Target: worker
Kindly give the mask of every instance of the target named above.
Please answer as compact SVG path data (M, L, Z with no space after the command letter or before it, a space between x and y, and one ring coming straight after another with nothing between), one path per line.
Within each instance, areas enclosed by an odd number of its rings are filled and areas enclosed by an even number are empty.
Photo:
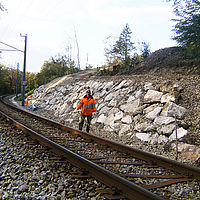
M25 105L28 105L29 97L27 93L27 99L26 97Z
M79 104L77 108L78 111L81 107L82 108L81 111L81 120L79 124L79 130L82 130L84 124L85 118L87 118L87 122L86 131L87 132L89 133L91 121L92 119L92 113L95 112L96 112L95 101L92 95L91 94L90 90L89 89L86 93L86 95L81 99Z

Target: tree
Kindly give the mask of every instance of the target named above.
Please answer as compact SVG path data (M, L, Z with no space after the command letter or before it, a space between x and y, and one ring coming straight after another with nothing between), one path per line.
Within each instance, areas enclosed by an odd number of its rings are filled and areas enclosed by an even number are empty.
M113 49L110 51L118 57L126 63L124 64L128 64L128 62L130 59L130 52L135 49L134 44L135 43L131 42L131 35L132 33L128 24L126 24L124 28L119 37L119 38L113 46Z
M50 61L44 63L41 69L39 74L37 74L37 80L38 85L46 84L47 83L58 77L60 77L68 74L75 73L78 71L78 68L75 67L75 62L66 56L62 56L58 55L57 57L52 57Z
M36 74L34 73L27 72L26 75L26 85L25 89L27 92L32 90L38 87L39 85L37 83Z
M200 57L200 6L200 2L197 0L182 0L176 1L178 0L174 1L174 12L178 18L174 19L173 19L176 23L175 27L174 27L173 31L175 31L175 35L172 39L176 40L179 45L185 48L186 48L188 54L191 58L195 58Z
M141 55L143 59L148 57L151 53L150 49L150 45L147 43L146 42L142 42L140 45L140 47Z
M0 1L0 11L4 11L2 12L7 11L7 10L3 5Z
M2 65L0 65L0 94L12 94L10 93L14 94L16 91L16 84L17 74L17 70L11 67L6 67ZM20 83L21 85L20 80L18 83L18 88L20 88ZM19 81L20 79L22 72L20 72L19 74Z

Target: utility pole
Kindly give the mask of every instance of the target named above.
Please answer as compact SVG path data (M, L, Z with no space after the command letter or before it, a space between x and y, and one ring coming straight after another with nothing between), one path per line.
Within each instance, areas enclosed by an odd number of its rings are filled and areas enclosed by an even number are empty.
M16 86L16 97L18 97L18 87L19 73L19 62L17 65L17 73Z
M22 101L22 106L24 106L25 89L25 82L26 66L26 53L27 39L27 35L23 36L24 35L20 34L21 37L25 37L25 44L24 51L21 50L17 48L7 44L1 41L0 42L2 44L12 49L0 49L0 53L2 53L2 51L18 51L24 53L24 68L23 73L24 71L23 76L21 81L21 85ZM19 68L19 64L18 62L17 74L16 89L16 96L17 98L18 86L18 78Z
M25 41L24 52L24 61L23 72L22 87L22 106L24 106L25 100L25 85L26 71L26 56L27 42L27 35L23 36L24 35L20 34L21 37L25 37Z

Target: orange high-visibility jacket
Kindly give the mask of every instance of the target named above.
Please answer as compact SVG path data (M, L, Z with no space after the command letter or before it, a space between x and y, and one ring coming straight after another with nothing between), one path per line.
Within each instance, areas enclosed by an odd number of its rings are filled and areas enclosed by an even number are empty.
M26 97L25 105L28 105L29 97L27 93L27 99Z
M80 100L79 106L78 104L77 110L80 110L78 109L82 108L81 113L83 115L85 115L92 116L92 112L95 112L96 111L95 102L94 98L93 97L87 98L86 96L84 97Z

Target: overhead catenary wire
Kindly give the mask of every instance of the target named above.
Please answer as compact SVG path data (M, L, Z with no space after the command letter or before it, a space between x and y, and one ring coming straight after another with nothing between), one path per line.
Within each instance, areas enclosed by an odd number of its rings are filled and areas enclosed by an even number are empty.
M25 33L30 35L30 47L28 50L28 62L32 63L32 58L38 56L47 57L48 54L56 52L58 48L54 46L49 48L49 51L43 51L46 47L46 40L49 39L43 33L43 28L50 24L53 28L55 25L55 21L60 17L62 17L61 13L57 13L58 10L62 10L66 5L64 0L57 0L45 1L33 0L35 1L27 0L17 0L11 4L11 0L8 0L7 3L9 5L8 8L10 7L10 13L6 14L2 20L3 24L0 31L1 36L3 32L3 40L7 43L13 44L13 46L19 46L19 49L22 49L22 42L18 37L20 33L24 34ZM3 53L2 61L7 65L13 65L12 63L16 61L21 63L20 58L17 54L12 53L10 54L11 51L6 51L8 52ZM42 39L43 36L45 41L40 43L41 47L40 51L32 51L32 47L38 44L32 43L38 36L39 31ZM57 32L61 30L59 26L58 28L53 30L53 31ZM36 66L38 68L42 66L43 62ZM34 23L29 23L27 27L26 25L27 22L32 22ZM7 23L11 18L12 20L11 22ZM56 26L60 25L56 22ZM8 58L12 55L11 59ZM40 41L38 39L36 43ZM45 60L49 60L46 57ZM37 24L35 23L39 20ZM2 37L0 36L0 37L2 41ZM7 27L5 26L10 25ZM35 67L34 70L37 68ZM1 48L1 44L0 47Z
M7 36L9 35L7 34L6 33L9 31L9 27L10 27L13 25L9 23L8 22L2 33L1 34L1 39L5 39L4 38L5 33L6 35ZM24 0L20 0L20 3L18 4L19 6L15 8L15 11L13 13L14 17L20 9L23 4L22 1ZM8 17L10 13L10 9L8 7L6 14L7 14L6 17L7 18Z
M0 49L2 51L16 51L25 52L17 48L7 44L1 41L0 42L1 43L4 45L9 47L13 49L14 50L8 50L10 49L5 50L7 49L3 50L5 49Z
M15 30L17 26L18 26L21 21L25 16L28 11L35 0L31 0L31 2L30 0L20 16L16 21L10 31L8 28L8 25L7 27L3 33L2 37L1 37L2 39L5 34L8 35L12 35L12 34ZM7 29L9 32L9 34L7 34ZM17 13L16 11L14 14ZM21 2L20 6L22 4Z

